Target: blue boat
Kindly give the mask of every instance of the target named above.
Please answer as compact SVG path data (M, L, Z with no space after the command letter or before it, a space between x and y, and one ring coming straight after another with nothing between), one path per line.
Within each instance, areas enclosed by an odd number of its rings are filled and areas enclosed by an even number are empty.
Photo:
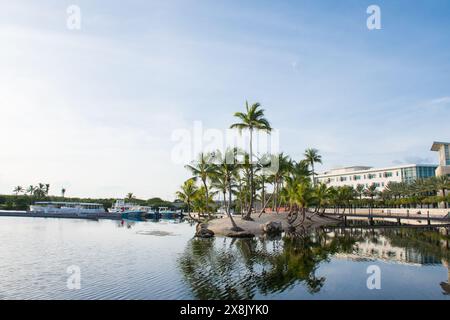
M141 210L127 210L129 211L124 211L122 214L122 218L125 219L134 219L145 218L146 212Z
M174 211L176 210L172 210L167 207L159 207L159 208L158 212L161 219L173 219L180 218L184 216L183 212L180 210Z

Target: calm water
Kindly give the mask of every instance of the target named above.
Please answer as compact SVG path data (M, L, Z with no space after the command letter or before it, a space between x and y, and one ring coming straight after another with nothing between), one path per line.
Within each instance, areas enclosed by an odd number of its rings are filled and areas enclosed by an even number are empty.
M193 239L194 227L185 222L131 222L123 224L115 221L94 221L59 219L17 218L1 217L0 222L0 299L219 299L223 298L248 299L450 299L445 293L450 291L448 262L450 258L448 230L389 229L379 230L353 229L324 230L305 230L296 235L271 240ZM78 265L81 271L81 290L67 289L67 266ZM381 271L381 290L367 290L367 267L377 265Z

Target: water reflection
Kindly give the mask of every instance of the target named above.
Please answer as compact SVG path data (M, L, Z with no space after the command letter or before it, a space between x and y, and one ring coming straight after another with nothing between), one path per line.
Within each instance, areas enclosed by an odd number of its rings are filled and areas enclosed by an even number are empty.
M304 287L311 295L319 293L326 282L326 276L316 274L320 264L329 262L330 258L347 259L355 262L375 260L383 260L400 264L444 264L447 268L450 257L448 229L411 229L405 228L385 229L349 228L338 228L328 229L301 230L295 233L288 233L278 239L230 239L226 238L204 239L193 239L189 241L182 255L178 260L178 266L194 297L198 299L251 299L258 295L264 296L283 292L299 285ZM449 294L450 282L440 282L444 294ZM439 289L439 282L435 285Z
M316 277L316 270L319 263L325 260L333 253L351 251L355 240L346 234L336 236L329 240L326 233L316 230L315 232L290 234L278 240L254 239L226 239L222 238L208 239L193 239L189 242L183 255L179 260L179 265L185 279L197 299L252 299L256 292L264 294L282 292L288 288L300 282L312 293L320 291L325 281L325 277Z

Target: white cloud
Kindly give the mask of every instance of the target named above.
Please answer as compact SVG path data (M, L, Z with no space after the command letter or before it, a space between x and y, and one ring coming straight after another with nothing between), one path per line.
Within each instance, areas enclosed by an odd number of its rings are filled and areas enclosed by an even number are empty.
M450 106L450 96L444 96L446 97L442 97L431 100L430 104L431 103L433 105L443 105Z

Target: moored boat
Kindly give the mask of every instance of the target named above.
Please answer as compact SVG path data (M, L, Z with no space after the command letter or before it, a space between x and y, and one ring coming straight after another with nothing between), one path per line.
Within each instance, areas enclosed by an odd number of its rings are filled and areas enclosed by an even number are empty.
M169 207L159 207L158 213L162 219L172 219L179 218L183 217L184 214L183 214L182 210L175 210L177 211L167 208Z
M96 218L100 214L106 213L102 204L92 203L66 202L57 202L49 201L47 202L37 202L33 205L30 206L30 213L35 214L41 214L69 216L77 216L87 218Z

